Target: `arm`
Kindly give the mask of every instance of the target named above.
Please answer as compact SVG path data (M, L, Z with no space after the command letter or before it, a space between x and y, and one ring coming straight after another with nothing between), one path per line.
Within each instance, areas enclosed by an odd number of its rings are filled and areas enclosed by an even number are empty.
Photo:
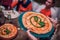
M13 2L11 4L11 8L14 8L18 2L18 0L13 0Z
M27 8L28 10L32 10L32 3L30 3Z
M25 11L32 10L32 3L30 3L27 8L25 8L21 5L20 4L20 9L18 10L22 11Z
M57 20L55 20L52 18L48 17L49 19L52 23L55 29L57 26Z
M32 40L39 40L31 34L30 35L30 30L28 30L27 33Z
M21 9L18 10L23 11L27 11L27 8L24 8L21 4L19 8Z

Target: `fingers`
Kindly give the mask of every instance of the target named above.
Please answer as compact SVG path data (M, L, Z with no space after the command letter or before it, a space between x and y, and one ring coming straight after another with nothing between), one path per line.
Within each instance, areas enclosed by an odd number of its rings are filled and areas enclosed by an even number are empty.
M57 20L55 20L52 18L48 17L48 18L52 23L54 27L55 28L56 28L57 22Z
M53 22L55 20L49 17L47 18L51 19L49 20Z
M55 24L56 22L57 24L57 20L55 20L52 18L48 17L51 22Z
M31 30L33 29L30 27L27 28L29 32Z
M27 32L30 32L30 30L27 30Z
M30 33L31 30L32 29L28 28L27 33Z

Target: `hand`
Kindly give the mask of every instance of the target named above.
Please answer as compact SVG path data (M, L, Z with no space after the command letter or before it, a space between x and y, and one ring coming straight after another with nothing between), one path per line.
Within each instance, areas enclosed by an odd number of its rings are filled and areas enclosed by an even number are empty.
M52 23L57 23L57 20L55 20L52 18L48 17Z
M52 18L48 17L52 23L55 29L57 26L56 27L57 24L57 20L55 20Z
M30 30L27 30L27 33L30 33Z
M39 40L29 32L31 31L29 30L27 30L27 33L29 37L33 40Z

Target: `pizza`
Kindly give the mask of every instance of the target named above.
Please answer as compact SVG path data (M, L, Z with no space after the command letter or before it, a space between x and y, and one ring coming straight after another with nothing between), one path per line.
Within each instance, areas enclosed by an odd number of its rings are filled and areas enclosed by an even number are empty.
M44 15L40 13L31 12L27 12L23 15L22 20L24 27L28 29L32 32L39 34L45 34L51 31L52 27L52 25L49 19Z
M10 24L5 24L1 26L0 29L0 37L3 38L7 38L5 39L11 38L15 36L16 36L17 32L17 29L14 25Z

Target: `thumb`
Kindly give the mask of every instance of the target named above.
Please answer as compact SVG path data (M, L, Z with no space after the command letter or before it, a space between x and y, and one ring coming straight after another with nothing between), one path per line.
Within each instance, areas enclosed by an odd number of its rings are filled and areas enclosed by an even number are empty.
M30 30L27 30L27 33L30 33Z

